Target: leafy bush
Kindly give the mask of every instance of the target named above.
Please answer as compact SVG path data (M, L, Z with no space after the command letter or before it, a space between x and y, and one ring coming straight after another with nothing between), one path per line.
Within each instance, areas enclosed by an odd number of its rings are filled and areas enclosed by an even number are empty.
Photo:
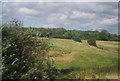
M97 41L93 38L87 40L88 44L93 46L97 47L96 42Z
M73 40L78 42L82 42L80 38L79 37L75 37L74 39L73 37Z
M49 50L49 46L46 42L41 40L37 41L36 39L32 37L32 29L26 29L19 27L12 27L4 26L2 29L2 49L3 67L3 79L34 79L49 80L55 77L57 73L54 69L56 68L53 65L53 61L50 60L47 55L47 51Z

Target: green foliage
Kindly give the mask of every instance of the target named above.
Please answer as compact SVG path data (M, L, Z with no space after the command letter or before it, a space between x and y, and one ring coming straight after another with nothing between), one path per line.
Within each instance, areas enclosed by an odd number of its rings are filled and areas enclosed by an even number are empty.
M97 41L93 38L87 40L88 44L93 46L97 47L96 42Z
M23 26L23 22L19 19L15 18L11 18L6 24L3 24L3 26L7 26L16 27L22 27Z
M104 41L108 41L110 38L110 33L105 30L102 30L100 33L100 39Z
M71 39L72 37L72 33L69 31L68 31L64 33L63 36L65 39Z
M47 52L49 49L49 45L45 41L41 40L38 41L32 37L32 31L34 31L30 28L31 29L26 29L19 27L10 27L4 26L2 30L2 40L3 44L2 45L3 49L2 47L3 68L3 79L34 79L49 80L55 77L57 73L54 69L56 68L53 65L53 61L51 61L48 57Z
M82 42L80 38L79 37L76 37L75 36L74 41L81 42Z
M2 48L3 46L3 78L9 78L7 79L11 78L9 79L16 78L20 78L20 76L27 72L33 64L32 53L31 51L33 51L35 48L34 49L35 45L34 47L35 44L33 40L31 38L27 31L25 32L27 33L22 32L20 28L14 27L3 27L2 31L2 35L3 39L2 38L3 44ZM29 50L30 50L31 50L30 52Z
M82 39L80 40L86 40L90 38L95 38L96 40L111 41L118 41L119 39L118 40L118 35L114 34L111 34L105 30L100 31L102 32L96 31L87 31L73 30L67 30L63 28L32 28L34 29L33 33L34 31L34 37L48 37L52 38L50 37L55 38L69 39L73 39L78 37Z

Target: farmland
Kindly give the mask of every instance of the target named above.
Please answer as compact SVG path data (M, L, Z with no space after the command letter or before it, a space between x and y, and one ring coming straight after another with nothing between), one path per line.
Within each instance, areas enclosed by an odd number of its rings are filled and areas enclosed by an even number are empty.
M105 81L113 81L117 81L120 76L118 76L119 72L118 71L120 63L119 56L120 39L120 35L118 27L118 9L119 5L118 2L99 2L86 2L80 1L76 2L71 0L61 1L50 0L46 1L42 0L41 1L37 0L37 2L33 0L27 1L11 0L3 0L1 7L1 21L0 26L1 36L0 40L1 44L1 56L0 75L3 80L9 80L13 79L20 81L26 80L35 81L75 81Z
M114 41L96 41L96 39L90 38L86 40L81 40L81 38L76 36L70 39L53 37L49 37L49 35L46 37L42 37L37 33L30 32L34 29L30 28L26 29L25 28L13 27L4 27L2 32L3 36L2 40L3 42L2 46L3 46L2 52L4 53L2 54L3 60L3 67L4 65L3 72L3 78L6 79L10 78L25 79L39 79L44 81L54 79L118 79L118 49L119 43ZM96 44L91 44L94 43Z
M88 45L86 40L82 40L82 43L77 42L69 39L64 39L48 38L44 38L42 39L47 39L50 43L51 47L49 51L49 55L54 61L54 65L60 70L62 74L57 78L62 79L67 79L65 78L74 79L75 78L82 73L84 75L85 72L89 73L93 72L92 73L96 75L94 76L98 75L102 75L98 78L105 79L116 79L118 78L117 74L118 62L118 42L108 41L97 41L97 46L99 47L96 47ZM79 79L87 77L91 78L91 73L90 75L86 74L85 73L85 77L82 77ZM37 40L40 40L42 38L37 38Z

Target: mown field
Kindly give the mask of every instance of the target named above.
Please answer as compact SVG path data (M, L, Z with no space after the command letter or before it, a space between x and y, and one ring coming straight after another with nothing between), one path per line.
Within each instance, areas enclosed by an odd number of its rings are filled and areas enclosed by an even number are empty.
M62 79L71 79L78 78L76 79L87 78L94 78L92 77L103 79L117 79L118 77L117 73L118 71L118 42L104 41L97 41L97 47L90 46L88 45L86 40L82 40L82 43L77 42L72 40L67 39L63 39L47 38L47 39L50 43L51 47L49 53L50 57L54 60L54 65L60 70L62 74L57 78ZM37 38L38 40L42 38Z

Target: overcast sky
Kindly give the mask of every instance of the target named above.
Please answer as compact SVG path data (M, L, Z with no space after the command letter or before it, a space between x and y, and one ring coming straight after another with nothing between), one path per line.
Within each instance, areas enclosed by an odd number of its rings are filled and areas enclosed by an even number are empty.
M69 29L86 30L99 30L104 29L112 33L118 33L118 3L116 2L21 2L17 1L19 2L6 2L2 3L2 17L3 21L7 21L11 18L18 18L24 21L24 26L30 27L28 26L30 26L50 28L64 28Z

